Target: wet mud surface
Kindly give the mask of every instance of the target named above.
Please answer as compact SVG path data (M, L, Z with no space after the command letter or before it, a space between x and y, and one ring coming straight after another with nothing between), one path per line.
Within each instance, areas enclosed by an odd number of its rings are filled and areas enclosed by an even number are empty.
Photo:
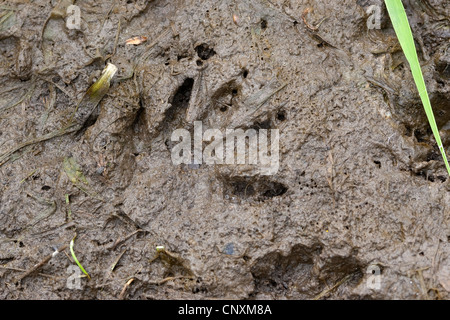
M450 188L448 176L429 127L406 61L397 42L382 1L298 1L294 0L202 1L28 1L2 2L0 13L0 299L419 299L449 299L450 286ZM279 129L280 169L273 175L264 175L253 165L173 165L171 157L173 131L182 127L192 132L194 121L202 121L204 128ZM415 1L403 1L410 19L434 112L447 151L450 146L450 8L446 0ZM35 140L63 127L75 110L78 102L109 62L119 67L109 90L80 129L40 141ZM61 247L69 244L76 234L73 251L90 276L79 279L77 288L70 285L78 271L68 248L48 261L44 259ZM368 30L366 10L373 4L381 6L381 29ZM67 28L67 7L73 3L81 9L80 30ZM126 40L139 36L147 39L138 45L126 45Z

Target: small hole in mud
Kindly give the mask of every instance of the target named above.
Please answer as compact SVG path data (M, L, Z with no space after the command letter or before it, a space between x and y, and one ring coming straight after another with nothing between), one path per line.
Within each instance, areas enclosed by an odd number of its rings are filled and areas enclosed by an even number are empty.
M244 69L242 75L244 78L247 78L249 71L246 69Z
M379 168L381 168L381 162L376 160L374 160L374 164Z
M435 151L434 150L430 152L427 156L427 161L435 160L439 160L440 158L440 154L439 154Z
M418 142L423 142L425 141L424 136L424 135L421 130L417 129L415 130L414 131L414 135L416 138Z
M272 125L270 119L267 119L263 121L257 121L249 128L257 130L262 129L267 129L267 130L271 129Z
M281 112L280 110L277 114L277 119L280 121L285 121L286 119L286 113L283 109Z
M165 113L167 122L173 121L178 113L182 110L186 109L189 103L192 91L192 88L194 84L194 79L188 77L183 83L177 90L172 100L172 107L168 109Z
M267 28L268 25L266 20L264 19L262 19L261 22L261 27L263 30Z
M41 190L46 191L50 190L51 188L52 187L46 185L42 187Z
M232 91L232 95L234 96L238 94L238 90L237 89L233 89Z
M293 24L295 26L297 26L298 22L296 21L294 21Z
M411 137L412 135L413 130L412 129L409 125L405 125L405 129L404 133L406 136Z
M207 293L207 289L203 287L196 287L192 289L192 292L195 294L200 293L198 292Z
M271 198L280 196L286 193L288 189L287 187L280 183L273 183L273 185L262 194L262 196Z
M450 235L448 236L447 237L447 242L449 242L450 244Z
M22 241L19 242L19 247L22 247L20 248L24 247L24 245Z
M226 112L228 109L228 107L226 106L221 106L219 110L222 112Z
M420 252L419 254L420 256L424 256L424 252Z
M318 48L322 48L324 45L322 42L318 44L317 45Z
M245 255L242 257L244 261L249 261L250 259L250 257Z
M234 177L232 178L228 178L224 181L225 183L225 197L227 200L230 196L226 195L232 195L244 199L252 197L256 197L256 201L263 201L268 200L272 198L280 196L286 193L288 189L286 186L281 183L275 181L271 181L266 179L259 179L257 180L239 177Z
M203 61L199 59L196 61L197 66L202 66L203 65Z
M202 59L203 60L207 60L211 57L216 54L216 53L213 48L210 48L206 43L203 43L194 48L197 53L198 57Z
M237 181L231 184L233 189L232 192L235 195L241 195L244 197L252 196L255 194L255 190L253 186L249 183L245 181Z
M177 55L177 61L181 61L180 60L188 57L188 55L184 54L181 54Z
M139 132L139 127L143 125L145 122L145 109L142 105L142 101L139 101L140 106L141 105L137 112L136 111L135 117L131 126L132 127L134 132L136 133Z

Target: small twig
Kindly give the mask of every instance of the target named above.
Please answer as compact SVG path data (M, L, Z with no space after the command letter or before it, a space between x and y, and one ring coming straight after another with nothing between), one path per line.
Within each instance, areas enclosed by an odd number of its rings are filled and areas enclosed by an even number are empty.
M145 230L139 229L135 231L125 237L124 239L118 238L111 248L113 251L117 246L118 245L124 242L139 232L143 232Z
M55 255L64 250L67 249L68 245L65 245L61 247L56 251L44 258L42 261L35 265L18 278L16 282L20 282L25 278L37 272L38 271L48 263Z
M31 139L27 141L21 143L13 147L9 150L0 156L0 166L8 162L10 157L16 152L26 147L42 142L49 140L53 138L61 136L71 132L77 131L82 126L70 124L61 129L53 131L43 136Z
M415 270L418 274L418 276L421 288L422 294L425 300L429 300L428 291L427 287L425 283L423 275L423 271L429 269L429 267L424 267L426 268L420 268L422 269Z
M398 95L398 92L385 83L382 82L376 79L369 76L366 76L367 81L374 85L379 87L381 88L389 94L393 94Z
M330 288L323 291L312 300L318 300L329 293L334 290L338 287L346 282L351 278L353 274L349 274L343 278Z
M125 296L127 290L130 285L135 279L136 278L132 278L127 281L127 282L124 286L119 296L119 300L123 300Z
M112 214L112 216L119 219L120 220L126 224L134 227L139 230L142 230L141 226L132 219L124 212L120 210Z
M128 249L127 247L123 252L119 254L119 255L115 260L111 266L109 271L110 271L111 274L114 270L119 261Z
M317 31L322 23L327 19L327 17L323 18L316 26L313 26L308 23L306 19L306 15L314 10L311 8L306 8L303 12L301 16L302 19L307 28L313 31Z
M23 89L24 87L24 85L18 85L18 86L7 88L9 89L5 89L5 90L0 92L0 95L2 95L9 92L14 91L18 89Z
M107 14L105 16L103 20L102 27L103 28L106 21L109 17L109 16L111 13L115 8L117 4L117 0L115 0L113 5L111 7Z
M63 229L68 229L75 226L75 222L71 221L69 221L53 228L51 228L41 232L32 233L31 235L36 237L37 236L44 237L49 235L55 232L61 232L61 231L57 229L65 228Z
M191 276L174 276L172 277L168 277L163 279L159 281L150 282L150 284L154 284L161 285L169 281L170 281L178 279L187 279L192 280L195 278Z
M42 76L38 75L37 76L38 78L51 84L54 86L69 97L69 98L73 100L75 99L73 95L68 92L63 88L62 87L51 80L48 79Z
M28 178L35 174L38 169L34 169L36 170L31 171L25 178L21 180L19 184L21 184L25 182Z
M36 80L33 78L31 81L31 85L27 91L15 102L11 102L11 104L8 104L0 108L0 112L3 112L14 107L18 105L27 99L31 97L32 93L33 94L36 87Z
M27 270L18 268L10 267L0 266L0 269L12 271L21 272L27 272ZM47 274L42 273L38 273L36 274L45 277L51 278L55 278L55 276Z
M438 244L436 250L436 251L432 260L432 265L433 273L436 274L436 269L437 267L436 262L438 254L441 241L439 240L438 239Z

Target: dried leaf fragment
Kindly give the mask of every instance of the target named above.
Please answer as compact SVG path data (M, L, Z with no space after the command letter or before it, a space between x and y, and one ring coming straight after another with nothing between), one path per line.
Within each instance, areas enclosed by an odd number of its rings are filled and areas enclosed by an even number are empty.
M147 37L143 36L138 36L126 40L126 44L129 45L138 45L142 43L147 41Z

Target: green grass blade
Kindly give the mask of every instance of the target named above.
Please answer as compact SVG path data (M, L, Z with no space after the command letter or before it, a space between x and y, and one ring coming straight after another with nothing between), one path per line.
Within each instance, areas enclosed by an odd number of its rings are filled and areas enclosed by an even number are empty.
M401 0L384 0L393 26L403 51L410 65L411 71L417 88L423 105L431 128L436 141L441 153L449 175L450 175L450 167L445 152L445 150L442 144L438 128L434 116L430 101L421 69L413 37L407 16Z
M72 257L83 273L90 279L90 277L89 275L78 260L74 252L73 248L74 244L74 240L76 237L76 236L71 240L70 245L70 250Z

